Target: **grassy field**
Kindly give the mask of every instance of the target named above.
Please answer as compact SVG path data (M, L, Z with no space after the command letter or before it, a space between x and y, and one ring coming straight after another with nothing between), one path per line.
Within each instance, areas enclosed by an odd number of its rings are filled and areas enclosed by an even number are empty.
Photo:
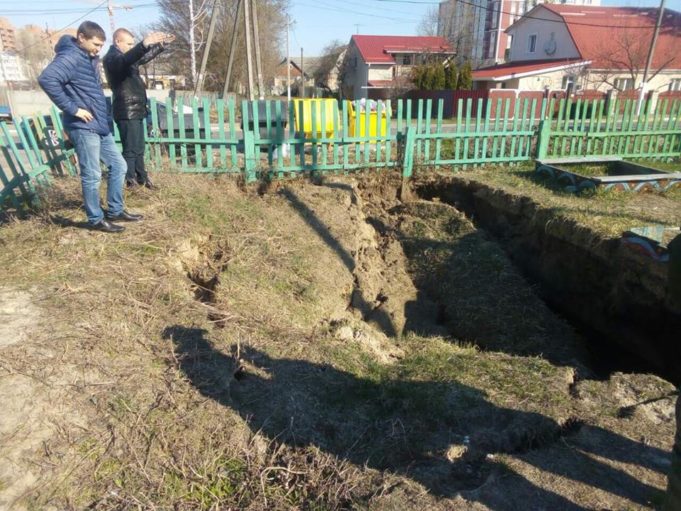
M594 192L578 194L564 191L562 185L554 183L536 175L533 166L528 165L508 168L486 167L453 173L445 170L439 174L446 176L453 175L476 182L479 182L520 197L527 197L541 206L551 210L558 217L568 219L606 236L618 237L625 231L633 227L655 224L661 224L676 227L681 226L681 187L673 188L666 192L655 193L649 192L639 193L599 190ZM670 167L679 163L668 163Z
M671 391L673 386L655 376L617 373L601 382L580 361L580 335L545 306L496 244L454 208L431 201L398 201L399 183L380 174L246 188L227 177L158 175L158 193L136 192L127 197L129 209L146 217L116 237L83 229L78 184L73 178L58 182L37 214L21 219L9 217L0 228L0 319L0 408L0 509L247 509L251 510L422 509L652 509L662 498L673 428L672 404L664 400L636 408L631 416L621 417L620 408ZM680 195L660 196L658 209L645 208L642 197L604 194L589 198L570 196L541 186L526 169L507 171L481 170L471 176L552 204L556 211L614 234L626 224L652 220L678 224Z

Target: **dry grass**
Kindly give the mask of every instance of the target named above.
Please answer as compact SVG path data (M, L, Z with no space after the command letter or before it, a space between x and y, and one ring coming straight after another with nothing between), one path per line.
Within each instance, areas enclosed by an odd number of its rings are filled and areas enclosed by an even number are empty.
M664 487L663 470L647 459L668 448L672 422L644 417L622 420L600 418L617 400L602 406L597 397L600 382L592 383L581 402L570 393L575 371L562 354L553 361L546 338L572 339L574 334L546 310L499 250L449 208L416 203L396 209L394 183L340 179L317 186L301 182L260 195L225 177L161 175L159 193L138 192L127 197L129 210L144 212L146 219L116 236L90 232L73 225L82 221L76 181L66 180L52 191L39 215L1 225L0 287L27 291L41 314L24 341L2 349L0 383L26 378L24 399L44 403L40 416L29 415L28 422L48 424L38 442L27 432L24 458L12 462L36 475L24 488L15 505L31 509L310 509L517 509L531 498L538 506L557 509L568 500L585 507L649 506L649 494ZM419 325L431 320L434 331L398 327L407 303L454 299L462 291L473 300L453 300L465 338L435 333L435 319L420 311ZM570 440L570 417L582 416L596 428L609 428L602 438L630 449L641 430L651 437L626 467L613 468L615 454L589 447L589 432L561 451L554 444ZM488 352L474 346L490 309L500 307L509 315L485 328ZM473 261L478 260L494 277L482 292ZM578 474L595 467L604 475L593 485ZM444 285L436 290L423 264L432 265ZM579 450L600 455L598 462L587 455L561 469ZM654 378L646 392L665 391L669 385ZM397 335L385 335L385 321L392 322ZM5 448L4 456L21 435L19 428ZM631 484L637 469L647 483ZM460 271L448 274L445 269L454 262ZM510 329L503 324L526 318Z
M618 237L625 231L635 227L653 224L661 224L678 227L681 223L681 188L674 188L667 192L657 193L634 193L611 191L598 191L594 194L586 194L576 195L547 185L545 181L535 176L534 168L520 166L511 168L507 167L490 167L455 173L457 177L490 186L494 189L509 193L523 200L531 199L541 207L550 210L552 216L558 219L565 219L609 237Z

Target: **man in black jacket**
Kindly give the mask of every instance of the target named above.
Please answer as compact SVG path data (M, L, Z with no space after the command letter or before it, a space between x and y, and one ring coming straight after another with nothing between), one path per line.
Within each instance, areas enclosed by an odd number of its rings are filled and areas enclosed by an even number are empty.
M164 48L164 44L174 41L174 35L158 32L153 32L147 35L142 42L135 44L134 37L128 29L120 28L113 33L114 43L103 59L104 69L113 94L112 108L113 117L118 127L123 149L122 154L127 163L126 184L130 187L140 184L150 188L154 188L144 168L144 141L143 121L147 114L147 102L146 87L139 73L139 66L148 62L158 55Z

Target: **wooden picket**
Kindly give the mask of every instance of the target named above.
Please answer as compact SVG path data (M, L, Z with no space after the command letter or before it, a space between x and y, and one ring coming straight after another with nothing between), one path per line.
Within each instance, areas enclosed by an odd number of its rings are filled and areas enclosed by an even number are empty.
M649 103L644 105L640 115L636 115L637 107L637 100L616 100L607 106L604 99L590 102L572 101L562 99L560 103L557 120L541 135L550 137L545 152L536 155L540 158L554 158L586 156L614 156L628 158L664 159L678 157L681 153L681 101L676 101L670 105L666 99L661 101L653 109Z

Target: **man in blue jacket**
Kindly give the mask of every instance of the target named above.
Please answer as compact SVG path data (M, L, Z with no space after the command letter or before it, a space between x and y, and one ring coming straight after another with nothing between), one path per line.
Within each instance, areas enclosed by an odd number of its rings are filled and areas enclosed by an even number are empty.
M79 163L84 204L90 229L106 232L120 232L125 228L110 221L139 221L143 216L129 213L124 209L123 187L127 164L116 147L111 131L111 123L100 77L98 55L104 44L106 37L102 28L94 22L85 21L78 27L76 38L66 35L61 37L55 48L56 57L43 71L38 79L40 86L63 113L63 123L74 145ZM100 191L101 175L100 160L108 169L107 198L108 209L105 215L100 205Z
M163 45L174 40L174 35L158 32L152 32L136 45L133 34L125 28L118 28L113 35L113 43L103 60L107 80L112 90L113 97L112 106L113 117L117 124L121 138L123 156L127 164L126 184L130 187L142 185L148 188L154 188L144 167L144 154L145 142L143 121L147 114L147 103L146 86L139 73L139 66L149 62L164 49Z

